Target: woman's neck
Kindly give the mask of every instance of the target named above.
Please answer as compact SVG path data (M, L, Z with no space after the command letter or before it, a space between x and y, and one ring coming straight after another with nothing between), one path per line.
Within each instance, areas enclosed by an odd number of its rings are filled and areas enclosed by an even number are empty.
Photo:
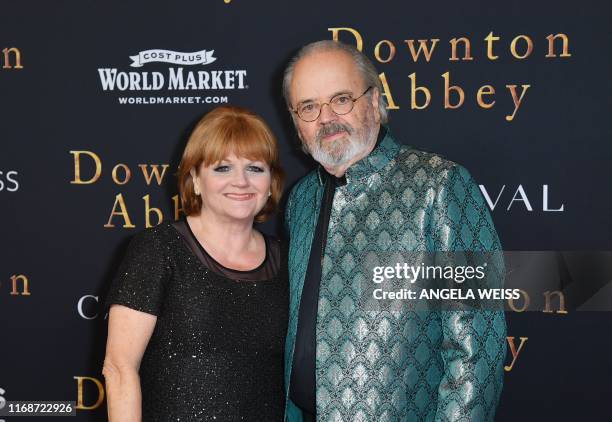
M190 226L200 240L204 242L208 249L225 258L234 256L239 256L254 251L257 247L258 234L253 228L253 220L231 220L220 217L203 209L202 208L201 214L187 217Z

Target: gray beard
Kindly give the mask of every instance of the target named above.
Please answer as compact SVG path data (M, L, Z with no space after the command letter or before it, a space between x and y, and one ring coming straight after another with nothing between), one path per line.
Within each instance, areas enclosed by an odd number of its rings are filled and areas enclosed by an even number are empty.
M324 166L331 167L347 164L356 157L364 153L373 141L375 130L375 124L369 122L364 124L361 130L356 131L348 125L337 123L331 123L321 128L317 134L312 148L308 147L308 151L315 160ZM347 139L340 139L333 141L324 148L322 142L322 138L328 135L336 133L343 129L347 135Z

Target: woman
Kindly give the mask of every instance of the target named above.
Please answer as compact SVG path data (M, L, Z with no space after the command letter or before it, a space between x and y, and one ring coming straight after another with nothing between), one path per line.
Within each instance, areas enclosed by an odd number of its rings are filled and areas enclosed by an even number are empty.
M182 157L178 173L180 195L186 219L172 223L165 223L136 235L131 242L106 302L110 305L109 330L103 373L106 381L110 422L118 421L281 420L284 408L282 356L286 327L288 291L284 251L277 240L269 238L253 228L253 221L262 222L274 211L282 191L282 172L279 166L277 143L271 131L261 118L249 111L236 107L219 107L202 118L191 135Z

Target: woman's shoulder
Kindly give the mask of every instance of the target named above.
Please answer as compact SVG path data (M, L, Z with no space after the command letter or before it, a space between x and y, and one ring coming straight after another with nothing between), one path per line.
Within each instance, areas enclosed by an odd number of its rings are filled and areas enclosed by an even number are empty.
M170 241L171 223L162 223L154 227L144 229L131 237L127 250L119 267L107 296L106 305L118 304L155 315L160 315L164 294L164 288L172 276L172 268L168 258L173 250L177 249Z
M148 248L159 247L169 243L176 239L177 232L173 226L174 222L170 221L164 221L159 224L145 229L137 233L131 238L130 243L131 247L144 248Z

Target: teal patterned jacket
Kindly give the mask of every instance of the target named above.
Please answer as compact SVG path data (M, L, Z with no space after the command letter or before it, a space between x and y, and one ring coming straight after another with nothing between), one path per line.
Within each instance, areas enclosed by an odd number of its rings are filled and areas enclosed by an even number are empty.
M398 144L387 129L385 137L371 154L349 168L346 174L347 184L337 188L333 201L323 262L316 328L316 395L317 421L470 421L493 421L502 388L504 359L506 352L506 326L503 311L479 310L410 311L395 313L386 310L372 311L358 307L358 284L369 277L359 263L365 255L385 251L501 251L498 237L478 187L464 168L435 154L420 151ZM290 308L285 354L286 421L302 421L301 411L288 397L301 294L323 193L323 181L316 169L300 180L290 193L286 211L286 221L289 234Z

